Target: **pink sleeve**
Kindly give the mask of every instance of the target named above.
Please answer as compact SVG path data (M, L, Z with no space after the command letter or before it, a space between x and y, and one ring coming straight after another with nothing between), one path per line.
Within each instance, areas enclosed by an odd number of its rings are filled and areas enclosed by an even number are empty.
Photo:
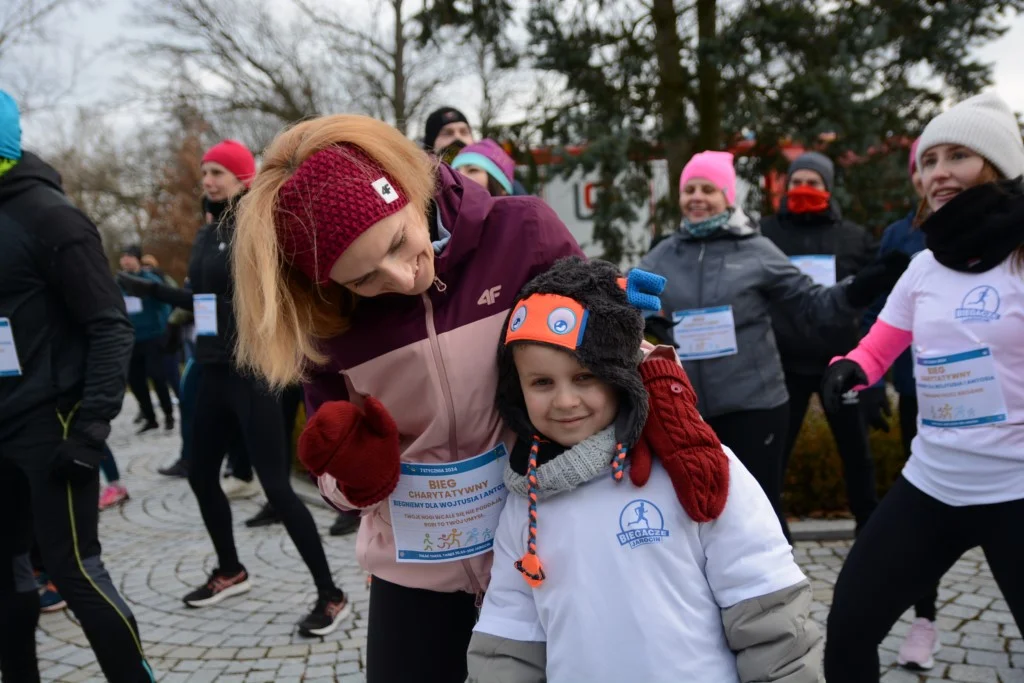
M864 371L868 378L868 386L873 385L881 378L892 364L911 344L913 337L910 331L900 329L878 319L855 349L844 357L857 363ZM832 359L832 363L843 358L837 357ZM866 387L854 387L859 390Z

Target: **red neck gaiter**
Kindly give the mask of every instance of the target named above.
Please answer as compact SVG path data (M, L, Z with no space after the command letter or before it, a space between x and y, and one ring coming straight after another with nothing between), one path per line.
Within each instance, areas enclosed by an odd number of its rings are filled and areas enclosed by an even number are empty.
M800 186L787 191L787 206L789 211L795 214L802 214L823 212L828 209L831 195L828 191L805 186Z

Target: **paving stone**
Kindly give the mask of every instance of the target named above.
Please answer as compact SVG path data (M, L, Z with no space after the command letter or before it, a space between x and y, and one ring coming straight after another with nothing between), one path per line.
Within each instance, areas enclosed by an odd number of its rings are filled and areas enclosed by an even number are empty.
M980 650L968 650L966 658L966 663L972 665L991 667L997 668L1002 667L1009 667L1009 654L1005 653Z
M329 678L333 679L334 676L332 667L326 666L320 666L318 667L308 667L306 671L306 679Z
M1024 669L999 669L998 672L1000 683L1024 683Z
M999 652L1006 652L1006 643L1004 638L972 634L966 634L961 642L962 647L969 649L974 649Z
M951 680L957 681L961 683L998 683L998 675L992 668L957 664L950 667L947 677Z
M269 649L268 656L273 657L285 657L306 656L309 651L309 646L302 644L294 644L290 645L277 647L273 647Z

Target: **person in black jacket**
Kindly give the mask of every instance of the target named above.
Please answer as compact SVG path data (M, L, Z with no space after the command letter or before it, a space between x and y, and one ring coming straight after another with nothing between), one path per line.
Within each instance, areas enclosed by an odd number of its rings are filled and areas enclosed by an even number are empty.
M144 656L135 620L101 561L98 535L99 468L112 419L121 411L134 336L123 299L111 274L97 228L65 197L58 173L35 155L21 150L17 106L8 94L0 90L0 499L4 504L0 556L0 679L15 681L39 681L34 634L39 605L31 572L31 540L37 538L47 572L84 630L107 680L132 683L155 680Z
M208 208L214 220L199 231L192 249L188 271L189 291L122 274L118 278L124 288L138 296L153 296L177 307L194 310L197 335L196 362L202 366L194 409L188 478L219 559L206 584L183 597L189 607L205 607L250 590L249 574L239 560L234 542L229 502L220 484L220 471L231 437L239 436L268 499L311 572L318 591L318 599L312 612L298 626L303 635L322 636L332 632L351 611L346 595L335 584L312 516L290 486L290 464L279 396L271 392L262 381L237 369L233 360L236 335L230 256L235 227L234 207L255 174L255 162L250 152L239 142L228 140L214 146L204 155L202 169Z
M834 166L830 159L816 152L808 152L795 159L788 170L787 192L776 215L762 218L761 232L771 240L799 267L819 283L828 286L857 273L873 260L877 252L877 243L864 228L842 218L839 208L831 197L834 181ZM800 431L811 395L819 392L823 375L831 359L854 348L859 340L859 320L853 316L844 324L819 328L813 337L801 332L785 311L778 307L772 310L773 329L779 348L790 398L790 421L782 466L784 482L788 459ZM826 417L842 460L849 504L859 530L877 505L874 470L868 439L867 423L855 391L845 396L842 410Z

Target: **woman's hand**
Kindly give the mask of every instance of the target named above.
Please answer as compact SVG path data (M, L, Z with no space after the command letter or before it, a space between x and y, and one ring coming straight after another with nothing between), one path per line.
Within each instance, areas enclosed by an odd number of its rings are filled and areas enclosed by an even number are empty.
M854 361L844 358L830 365L824 375L821 390L821 398L825 410L830 413L836 413L841 408L842 396L856 387L866 385L870 382L862 367Z

